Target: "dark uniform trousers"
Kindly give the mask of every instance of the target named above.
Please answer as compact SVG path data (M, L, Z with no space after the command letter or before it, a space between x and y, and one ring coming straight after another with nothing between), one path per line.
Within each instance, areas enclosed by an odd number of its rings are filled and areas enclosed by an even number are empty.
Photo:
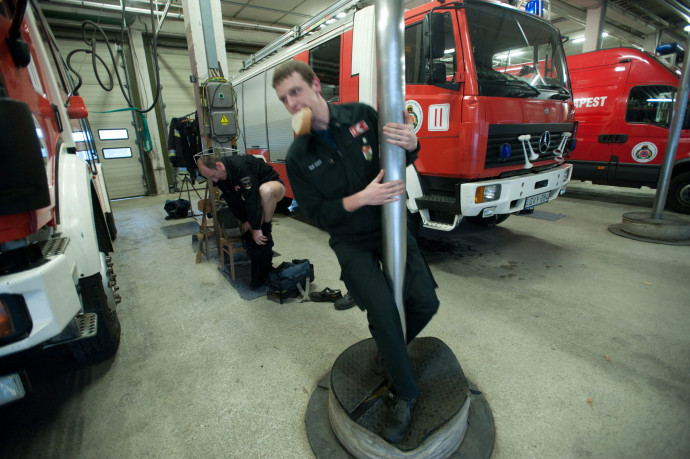
M435 282L415 240L408 231L407 238L407 253L403 295L405 310L407 343L404 341L399 313L395 301L393 290L382 268L382 248L381 239L377 238L367 243L356 243L337 241L331 243L342 269L343 280L349 292L361 307L366 310L370 331L393 381L395 391L398 396L408 399L417 397L418 391L411 364L406 347L428 323L439 307L439 301L435 292Z

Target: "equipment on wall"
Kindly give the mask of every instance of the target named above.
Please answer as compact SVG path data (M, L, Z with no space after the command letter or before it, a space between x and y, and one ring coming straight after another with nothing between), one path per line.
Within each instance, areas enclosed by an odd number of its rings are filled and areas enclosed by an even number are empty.
M206 119L205 124L210 129L210 138L221 143L225 143L236 137L238 132L237 125L237 112L235 102L235 96L232 85L223 78L211 78L202 85L202 101Z

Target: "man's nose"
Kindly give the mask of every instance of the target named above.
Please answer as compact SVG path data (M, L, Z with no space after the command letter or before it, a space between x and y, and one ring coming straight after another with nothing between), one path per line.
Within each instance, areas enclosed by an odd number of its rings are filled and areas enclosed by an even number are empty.
M297 98L292 97L288 97L286 104L289 110L289 112L293 114L297 112L301 107L299 105L299 101L295 99Z

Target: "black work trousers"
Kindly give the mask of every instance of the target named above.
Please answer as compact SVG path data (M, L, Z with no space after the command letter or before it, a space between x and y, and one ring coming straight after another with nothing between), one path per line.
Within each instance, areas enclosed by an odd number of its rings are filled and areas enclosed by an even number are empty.
M331 245L339 261L342 271L342 278L350 294L366 312L371 334L375 341L393 381L393 387L398 396L408 399L417 397L418 391L406 346L417 336L438 310L439 302L435 290L436 284L415 240L408 231L407 238L407 253L403 295L406 324L406 343L403 335L399 312L396 306L393 289L382 269L382 240L372 241L368 244L331 241Z

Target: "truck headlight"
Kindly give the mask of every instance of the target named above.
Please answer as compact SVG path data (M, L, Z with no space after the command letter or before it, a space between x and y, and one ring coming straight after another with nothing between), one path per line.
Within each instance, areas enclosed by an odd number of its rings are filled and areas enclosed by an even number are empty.
M476 189L475 196L475 203L477 204L487 202L495 201L500 198L501 188L501 184L495 184L493 185L481 186Z

